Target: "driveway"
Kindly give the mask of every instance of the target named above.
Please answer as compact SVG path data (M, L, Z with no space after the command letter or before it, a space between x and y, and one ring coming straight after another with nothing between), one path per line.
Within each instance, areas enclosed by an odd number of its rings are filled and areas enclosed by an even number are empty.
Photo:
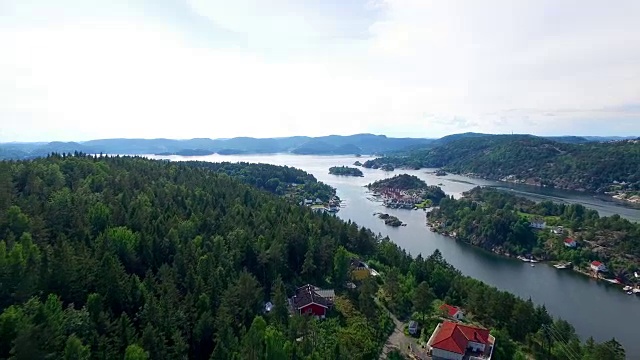
M418 359L422 360L431 359L427 354L426 350L421 347L417 342L417 339L405 335L403 331L404 327L404 323L398 320L395 315L389 312L389 314L395 325L394 331L388 338L384 345L383 350L379 358L379 360L387 359L387 354L393 350L398 350L406 357L410 359Z

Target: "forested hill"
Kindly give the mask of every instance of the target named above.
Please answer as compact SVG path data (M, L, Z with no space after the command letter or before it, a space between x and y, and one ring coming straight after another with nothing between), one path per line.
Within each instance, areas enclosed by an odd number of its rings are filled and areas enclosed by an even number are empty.
M614 339L600 345L590 341L582 345L569 323L551 319L545 309L462 275L444 261L438 251L428 257L411 258L388 239L374 236L371 232L327 214L322 215L245 184L232 177L189 164L124 157L52 156L28 162L0 162L0 359L310 359L377 359L393 325L386 308L403 318L421 322L427 338L440 317L435 298L463 307L476 321L492 328L497 341L493 359L526 359L525 352L537 356L548 352L542 328L546 326L560 334L552 349L554 359L624 359L624 351ZM308 283L336 290L337 297L327 319L322 321L287 313L286 300L297 286ZM365 260L383 275L357 282L357 289L347 289L349 259L353 255ZM265 315L263 304L270 299L275 306Z
M414 175L401 174L389 178L381 179L367 185L367 187L374 190L378 190L386 188L391 189L407 190L424 189L428 188L428 184Z
M552 186L560 188L598 192L613 191L640 191L640 140L628 140L609 142L563 143L544 138L527 135L488 135L486 136L463 137L429 149L414 151L402 156L380 158L365 162L364 167L372 167L387 164L414 168L433 167L441 167L451 172L473 174L490 179L529 183L530 184Z
M226 162L216 163L200 161L189 161L184 163L190 166L202 168L226 174L240 180L245 183L281 196L285 196L293 199L294 201L299 202L305 199L319 199L325 202L329 201L335 194L335 189L328 185L318 181L313 175L297 168L286 166L279 166L261 163L250 163L242 162L234 163Z

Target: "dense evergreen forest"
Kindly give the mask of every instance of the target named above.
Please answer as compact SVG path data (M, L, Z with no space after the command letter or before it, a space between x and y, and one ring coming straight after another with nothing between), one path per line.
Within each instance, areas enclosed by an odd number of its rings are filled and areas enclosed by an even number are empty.
M430 307L436 298L464 307L473 321L491 327L497 340L494 359L525 359L526 352L542 359L550 340L553 359L624 359L624 351L614 339L598 345L591 340L581 345L572 327L564 321L551 319L545 309L460 274L436 252L432 256L411 258L388 239L330 215L322 215L240 182L236 179L200 166L127 157L78 156L55 155L28 162L0 162L0 359L345 359L376 359L393 325L383 305L402 318L414 318L426 327L421 336L427 338L437 315ZM289 314L285 303L295 287L308 283L336 289L335 306L325 321ZM352 255L366 260L383 275L356 282L357 289L345 287ZM263 304L270 299L275 307L265 314Z
M594 260L605 261L614 274L623 279L627 278L640 267L640 224L631 222L616 215L608 217L600 217L597 211L586 208L579 204L558 204L548 201L538 203L497 189L477 187L466 193L462 199L457 200L450 198L442 200L439 207L428 214L429 220L432 224L449 233L455 233L458 239L490 250L519 255L532 254L540 258L569 261L587 268L589 263ZM564 247L564 240L568 237L574 239L579 245L576 249ZM544 222L547 228L542 231L529 227L532 221ZM554 235L551 230L559 225L563 229Z
M337 175L352 176L360 177L364 176L361 170L357 168L350 167L344 166L334 166L329 168L329 174Z
M454 173L472 174L491 179L523 182L560 188L597 192L616 191L640 192L640 140L629 140L609 142L564 143L529 135L486 135L459 138L425 150L416 150L403 155L379 158L365 162L364 167L373 168L388 164L396 167L425 168L441 168Z
M325 202L329 201L335 194L335 189L330 186L318 181L314 176L302 170L296 168L285 166L279 166L261 163L248 163L244 162L234 163L225 162L215 163L200 161L190 161L185 163L191 166L203 168L226 174L240 180L245 183L270 192L279 195L290 197L297 202L306 199L319 199Z

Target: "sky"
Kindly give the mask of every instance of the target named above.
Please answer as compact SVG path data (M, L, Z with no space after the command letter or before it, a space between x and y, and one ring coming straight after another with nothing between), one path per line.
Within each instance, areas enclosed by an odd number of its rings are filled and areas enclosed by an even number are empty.
M597 0L467 0L268 0L0 0L0 141L77 141L106 138L225 138L239 136L267 137L367 133L401 137L438 137L459 132L526 133L541 135L640 135L640 0L619 0L613 3Z

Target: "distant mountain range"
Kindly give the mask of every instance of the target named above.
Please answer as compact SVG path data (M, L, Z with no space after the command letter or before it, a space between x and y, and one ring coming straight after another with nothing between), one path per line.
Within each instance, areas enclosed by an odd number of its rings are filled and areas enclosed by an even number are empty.
M260 138L240 137L228 139L215 139L199 138L187 140L161 139L105 139L82 142L20 143L8 143L0 144L0 158L10 158L15 159L45 156L51 152L64 153L75 152L117 154L154 154L203 155L215 153L224 154L236 154L285 153L323 155L383 154L401 150L411 146L425 146L435 140L431 139L409 138L392 138L382 135L362 134L347 136L334 135L319 137L311 137L301 136L277 138Z
M438 139L420 138L393 138L382 135L360 134L345 136L334 135L319 137L300 136L276 138L262 138L240 137L225 139L196 138L187 140L163 139L126 139L122 138L93 140L81 142L0 143L0 159L25 159L45 156L51 153L70 153L74 152L116 154L173 154L189 156L204 155L216 153L225 155L236 154L285 153L313 155L349 155L353 154L374 155L391 154L414 149L433 148L462 138L478 138L492 135L474 133L464 133L446 136ZM562 143L577 143L600 142L623 139L618 137L592 137L562 136L547 138Z

